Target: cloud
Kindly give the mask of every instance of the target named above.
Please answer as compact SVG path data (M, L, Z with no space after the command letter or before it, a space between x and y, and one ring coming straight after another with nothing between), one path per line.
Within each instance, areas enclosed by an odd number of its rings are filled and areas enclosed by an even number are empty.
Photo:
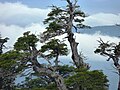
M4 2L6 3L0 3L0 23L2 24L11 25L15 25L24 26L28 25L32 23L40 23L46 18L47 14L50 10L51 9L45 9L35 8L31 8L26 5L24 5L18 2L16 3L10 3Z
M33 8L31 8L26 5L23 4L18 2L16 3L10 3L6 2L4 3L0 3L0 24L13 25L24 26L29 25L33 23L42 23L42 21L46 18L48 11L49 13L51 9L47 8L49 9ZM116 15L118 14L104 13L99 13L91 15L85 19L85 24L87 24L91 26L96 26L109 25L113 25L117 23L120 23L120 14ZM98 1L100 0L96 0Z
M32 24L33 23L42 23L42 21L46 18L48 11L49 13L51 9L47 8L49 9L33 8L31 8L26 5L23 4L18 2L16 3L10 3L6 2L4 3L0 3L0 24L10 25L14 25L23 26L21 27ZM118 14L104 13L98 13L96 14L90 15L90 16L86 18L84 23L91 26L96 26L109 25L113 25L117 23L120 23L120 14L116 15ZM98 1L100 0L96 0Z
M13 47L14 44L19 37L23 35L23 33L27 31L32 31L30 32L36 35L39 35L40 32L45 31L45 29L43 25L39 24L33 24L29 26L23 27L22 27L15 25L8 25L8 26L4 24L0 24L0 31L2 38L8 37L9 39L9 40L6 44L7 47Z
M9 37L10 39L8 43L5 44L8 46L12 46L14 44L18 37L19 37L26 31L30 31L35 34L39 34L39 32L43 32L45 30L45 26L42 23L42 22L46 17L47 13L51 10L49 9L31 8L27 6L20 3L0 3L0 31L2 35L3 39L5 37ZM117 23L120 23L120 14L117 15L108 13L100 13L92 15L88 17L87 16L85 23L91 26L96 26L109 25L113 25ZM79 50L81 50L88 54L86 55L92 55L93 57L93 51L95 47L95 44L97 47L97 43L96 41L99 37L103 37L104 36L95 35L97 36L85 35L77 35L76 38L80 43ZM111 41L114 38L107 37L104 38L110 38ZM89 45L87 44L89 40L90 41L92 42L89 42ZM117 40L116 38L114 41Z
M26 5L19 3L20 2L14 3L10 3L6 2L4 3L0 3L0 32L3 38L8 37L11 39L6 43L6 46L13 46L13 45L20 36L22 36L23 33L27 31L31 31L33 33L37 35L38 34L41 32L45 31L45 27L42 22L45 18L46 18L47 14L50 10L48 7L48 9L32 8L31 8Z
M105 13L99 13L91 15L85 19L85 24L92 26L101 26L110 25L114 25L118 23L120 23L120 14L116 15L117 14Z
M98 47L99 43L96 41L99 40L101 38L104 42L108 42L106 41L117 43L120 41L119 38L115 37L113 37L105 35L101 35L101 34L96 32L96 33L92 35L90 34L81 34L75 33L74 38L75 36L76 42L80 43L78 45L78 49L80 53L82 50L83 55L85 55L88 60L98 60L96 61L100 60L98 61L105 60L107 59L107 57L104 57L100 55L94 53L95 49ZM63 40L66 35L61 35L63 36L56 37L59 39ZM70 46L68 41L66 39L65 43L69 46L68 47L70 51ZM67 57L70 57L71 56L71 52L70 55Z
M76 41L79 42L78 49L83 52L83 53L87 58L89 60L100 60L98 61L104 60L104 62L107 58L108 57L104 57L100 55L94 53L95 49L98 47L99 43L96 41L99 40L101 38L104 42L108 42L106 41L117 43L119 42L119 38L115 37L111 37L106 35L107 36L105 36L97 33L92 35L88 34L75 34L76 38Z

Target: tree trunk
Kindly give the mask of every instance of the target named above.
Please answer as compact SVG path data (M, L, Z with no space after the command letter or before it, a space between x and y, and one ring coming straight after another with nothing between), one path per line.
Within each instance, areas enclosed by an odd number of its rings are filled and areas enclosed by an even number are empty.
M102 53L107 56L109 56L110 59L111 57L114 63L114 65L118 71L119 76L118 89L116 90L120 90L120 67L119 60L119 56L115 55L115 56L105 52L105 51L104 49ZM109 59L108 60L109 62Z
M119 58L116 56L112 56L113 62L114 62L114 66L117 68L119 76L118 89L119 90L120 90L120 65L118 61L119 61Z
M68 90L66 87L65 83L64 85L64 80L62 76L58 74L55 74L54 79L55 77L55 81L57 85L57 88L60 90Z
M2 89L3 81L2 77L0 77L0 90Z
M118 72L119 72L119 79L118 86L118 90L120 90L120 68Z
M48 68L44 67L42 67L42 66L37 60L37 54L38 52L36 48L34 48L30 58L31 58L31 62L33 65L33 70L36 72L41 73L39 74L43 73L43 74L48 76L49 77L55 78L54 79L55 81L58 89L61 90L68 90L66 87L65 83L64 85L64 80L62 76L57 73L56 74L56 69L54 67L50 66ZM56 60L58 61L58 56L57 54ZM55 64L58 65L58 62Z
M81 68L79 67L84 66L84 64L83 59L79 56L77 48L78 44L79 43L75 42L75 38L74 40L73 35L75 34L71 33L70 33L68 37L68 41L69 41L72 52L72 59L74 62L77 68Z
M55 78L53 79L55 80L58 90L68 90L64 82L64 80L62 76L56 73L52 67L46 68L33 67L35 68L33 69L37 72L42 73L40 74L44 73L43 74L48 76L49 77Z
M58 55L57 53L54 63L55 61L55 67L58 67L59 60L58 62L59 53Z
M82 66L86 66L88 65L84 63L82 58L79 56L78 52L77 47L79 43L76 42L73 36L75 35L72 33L72 29L73 25L74 15L73 16L75 9L77 0L76 2L75 0L75 4L73 4L69 1L71 0L67 0L67 1L69 5L69 17L67 26L66 30L68 35L68 41L69 41L72 52L72 59L77 68L80 68Z
M118 90L120 90L120 75L119 77L119 81L118 86Z

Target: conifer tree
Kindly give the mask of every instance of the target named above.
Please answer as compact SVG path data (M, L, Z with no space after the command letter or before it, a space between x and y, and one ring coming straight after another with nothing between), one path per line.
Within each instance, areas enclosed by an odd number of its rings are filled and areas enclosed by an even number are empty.
M17 42L14 45L14 49L18 51L19 52L25 53L24 54L24 55L21 61L21 63L24 65L21 67L27 67L24 69L28 68L32 68L34 72L38 74L38 76L39 76L43 75L49 77L49 78L53 78L55 83L56 84L58 89L61 90L67 90L65 83L64 85L64 80L62 76L58 73L57 74L56 67L53 65L52 65L50 60L48 59L54 57L56 58L55 63L56 61L56 66L58 66L58 56L61 55L67 55L67 51L68 51L65 44L64 43L60 43L59 40L54 40L54 39L43 46L41 50L39 49L37 49L37 43L39 40L34 34L30 34L29 30L28 32L25 32L22 37L18 38ZM38 57L43 57L45 61L46 59L46 61L50 64L45 66L39 62ZM49 55L45 55L41 52L44 52L48 50L51 49L52 51ZM31 64L26 64L29 62Z
M119 77L118 90L120 90L120 62L119 64L120 56L120 42L117 44L113 43L105 42L101 39L99 41L98 39L99 45L98 47L94 52L103 56L104 56L108 57L107 61L112 60L116 69L118 73Z
M77 0L73 0L75 1L73 2L70 0L66 0L67 4L66 8L61 8L56 6L52 6L52 10L49 14L48 12L48 18L44 20L44 24L46 24L49 26L45 28L47 29L47 30L43 32L40 36L41 36L41 42L46 41L56 36L63 35L63 34L67 34L67 36L65 37L69 42L71 49L72 55L71 57L74 63L77 68L84 67L88 68L89 66L85 63L84 62L82 58L80 56L78 52L77 47L79 43L75 41L73 29L75 29L77 34L78 30L78 28L83 28L88 26L83 25L84 18L86 17L85 13L80 10L79 11L79 6L77 4Z

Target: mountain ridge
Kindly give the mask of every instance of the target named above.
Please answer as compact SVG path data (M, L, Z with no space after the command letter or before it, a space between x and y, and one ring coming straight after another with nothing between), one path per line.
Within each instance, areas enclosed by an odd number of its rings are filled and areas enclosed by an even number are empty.
M93 34L98 33L104 35L112 36L116 37L120 37L120 26L113 25L109 26L98 26L92 27L89 29L90 28L78 29L78 33L79 32L83 34Z

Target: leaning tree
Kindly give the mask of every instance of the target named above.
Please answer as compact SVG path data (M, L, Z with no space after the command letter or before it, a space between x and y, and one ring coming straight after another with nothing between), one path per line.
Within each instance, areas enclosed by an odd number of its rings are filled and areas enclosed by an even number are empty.
M66 0L67 4L66 8L62 8L55 6L51 6L52 8L51 12L48 13L48 18L44 20L44 24L45 24L49 25L46 27L46 31L45 31L40 35L41 41L42 42L46 41L56 36L61 36L59 35L67 34L67 36L63 38L67 38L67 39L69 42L71 48L72 54L72 56L71 57L76 67L79 68L84 66L84 67L88 68L88 66L83 60L80 56L78 52L77 47L79 43L75 41L73 29L75 29L77 33L77 29L79 28L83 28L88 26L83 25L84 18L86 17L85 13L80 10L79 11L79 6L77 4L77 0L73 0L75 1L73 2L70 0Z
M107 56L108 57L107 61L112 60L116 69L118 72L119 77L118 90L120 90L120 62L119 64L120 56L120 41L118 44L114 43L105 42L101 39L97 41L100 43L98 47L94 52L99 54L103 56Z
M46 85L48 90L51 88L52 88L51 85L54 86L53 85L53 80L59 90L68 90L72 88L70 87L75 87L73 90L82 86L82 88L94 88L93 84L92 83L88 84L89 82L89 81L93 80L94 84L99 83L102 83L102 85L105 85L106 83L106 76L101 77L100 74L98 78L96 74L90 77L86 76L85 70L85 72L78 72L79 68L76 73L75 71L76 71L74 67L63 66L59 66L59 61L58 57L61 55L66 55L68 54L67 45L63 42L57 39L52 39L48 42L45 43L41 48L42 49L37 49L37 45L38 39L34 34L30 34L30 32L25 32L22 37L18 38L18 39L14 45L14 50L6 52L6 53L0 55L0 68L5 71L3 71L2 76L0 79L3 81L1 82L0 80L0 84L2 87L2 89L9 90L13 90L14 88L14 80L17 74L29 68L31 68L33 69L35 73L33 73L39 77L42 77L40 81L36 82L38 83L39 82L40 87ZM42 64L39 60L38 57L43 57L44 59L44 60L48 61L49 64L47 65ZM64 83L64 81L63 76L66 80L68 76L69 77L67 83L67 89L66 86ZM52 64L50 59L53 59L55 63L54 65ZM34 87L34 83L33 86L28 85L29 89L32 87ZM47 83L49 80L50 85L50 87ZM97 87L101 86L101 84L100 85L97 84ZM45 76L50 77L48 78L44 78ZM97 79L102 81L98 81L96 82ZM85 73L85 74L78 74L80 73ZM89 75L90 73L88 72L87 74ZM79 76L79 81L77 80L78 78ZM86 83L86 78L88 80ZM25 83L27 84L28 83L29 85L29 82ZM51 80L52 82L52 83L50 83ZM32 73L34 72L29 72ZM95 78L92 77L94 76ZM50 79L48 80L45 79ZM92 85L93 87L90 86ZM1 71L0 73L1 75ZM84 81L85 83L83 83ZM78 90L80 90L79 88Z
M50 78L48 79L53 79L53 80L57 86L58 89L61 90L67 90L65 83L64 85L64 80L62 76L58 73L57 72L58 60L58 56L61 55L67 55L68 49L67 51L66 44L64 44L64 43L54 39L51 41L42 46L42 49L37 49L37 43L39 40L34 34L30 34L29 30L28 32L25 32L22 37L18 38L17 42L14 45L14 49L20 53L24 53L19 63L21 63L21 65L23 69L22 71L28 68L32 68L32 69L35 73L36 74L39 76L46 76ZM48 62L48 65L44 65L39 61L39 57L41 57ZM53 57L55 58L55 63L57 64L53 65L51 63L50 58L54 58ZM46 51L50 52L48 51L51 50L51 53L46 55L47 54L42 54Z

